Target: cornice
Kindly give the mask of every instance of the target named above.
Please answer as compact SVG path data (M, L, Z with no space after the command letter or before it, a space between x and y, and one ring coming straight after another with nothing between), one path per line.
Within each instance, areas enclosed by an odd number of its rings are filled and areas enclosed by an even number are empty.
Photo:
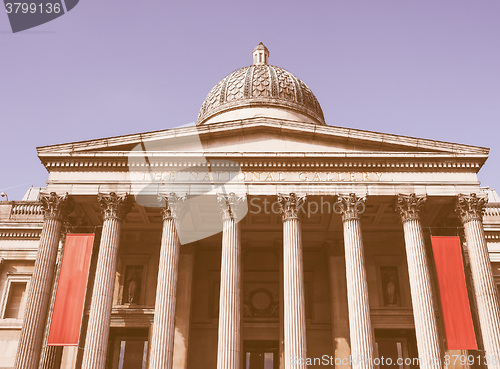
M500 233L485 233L485 237L487 241L496 242L500 242Z
M16 229L15 230L11 229L0 229L0 239L31 239L35 240L40 238L41 233L41 229L28 229L24 230Z
M184 127L158 131L120 136L41 147L37 148L39 155L58 152L74 152L104 149L109 149L115 146L139 144L153 140L192 136L195 135L201 138L208 135L223 134L235 130L268 129L291 133L295 132L308 137L334 138L350 142L363 141L368 142L375 146L390 145L397 147L410 147L414 150L419 149L424 151L428 150L440 152L462 153L464 152L476 154L488 155L489 149L481 147L447 142L403 136L348 128L291 121L281 119L259 118L223 122L205 125Z
M262 154L224 153L212 153L205 155L193 153L176 153L176 155L148 153L148 163L139 156L131 161L121 153L104 153L100 155L83 154L75 155L58 155L45 158L41 158L48 171L127 171L132 168L141 169L154 168L194 168L218 166L223 167L237 167L244 169L267 170L271 169L276 170L312 169L323 170L327 169L348 171L352 170L411 171L459 171L476 172L481 168L485 157L463 156L436 154L418 155L406 153L351 153L347 154L343 153L307 153L302 154L292 153L266 153ZM209 163L210 160L226 160L227 164L217 164Z

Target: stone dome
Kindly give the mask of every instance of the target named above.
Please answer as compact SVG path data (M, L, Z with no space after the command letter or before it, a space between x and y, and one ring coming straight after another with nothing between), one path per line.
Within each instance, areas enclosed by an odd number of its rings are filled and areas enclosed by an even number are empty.
M261 43L253 50L254 64L237 70L228 75L213 87L203 103L197 121L197 125L220 121L248 118L258 116L272 117L297 120L317 124L326 124L321 107L316 98L308 86L298 78L286 70L279 67L268 65L269 50Z

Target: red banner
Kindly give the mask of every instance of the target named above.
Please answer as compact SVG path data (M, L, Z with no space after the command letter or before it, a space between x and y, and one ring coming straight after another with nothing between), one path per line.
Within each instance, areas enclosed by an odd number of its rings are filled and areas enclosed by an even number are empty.
M47 346L77 346L79 339L87 286L90 265L94 238L94 234L68 234L65 241L64 250L57 288Z
M444 325L447 342L447 347L449 350L472 349L477 350L477 345L471 313L467 290L462 257L460 238L455 236L451 237L433 236L431 239L437 274Z

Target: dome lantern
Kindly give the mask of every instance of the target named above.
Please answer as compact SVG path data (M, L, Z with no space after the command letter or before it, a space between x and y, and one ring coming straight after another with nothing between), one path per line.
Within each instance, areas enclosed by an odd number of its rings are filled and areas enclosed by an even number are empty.
M261 41L259 45L254 48L253 53L253 65L268 65L269 51L266 47Z

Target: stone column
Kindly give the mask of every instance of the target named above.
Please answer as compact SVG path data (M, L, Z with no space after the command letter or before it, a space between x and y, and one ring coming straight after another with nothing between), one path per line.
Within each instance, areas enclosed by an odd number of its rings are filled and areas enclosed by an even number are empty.
M63 217L71 208L67 194L60 196L53 192L49 194L40 194L44 215L44 221L35 265L29 288L25 312L15 364L15 369L33 369L38 368L41 352L48 309L50 301L52 284Z
M280 201L283 224L283 248L284 314L285 367L285 369L306 369L305 360L307 356L306 329L303 262L302 247L302 235L300 217L300 212L307 196L291 193L289 194L278 194L278 201Z
M466 195L461 194L458 198L457 207L457 213L464 227L465 234L473 283L473 287L478 309L478 313L485 353L488 363L488 368L500 368L500 312L498 296L498 292L494 280L486 242L482 220L484 207L487 202L486 196L477 196L476 194Z
M98 194L98 201L102 208L104 216L104 219L98 255L88 323L82 363L82 369L104 369L106 360L111 314L113 294L116 270L117 258L120 236L121 222L125 217L131 207L131 198L127 195L119 195L112 192L109 194Z
M419 356L422 360L420 364L420 369L440 369L443 367L442 363L438 332L433 302L432 290L423 233L419 214L420 208L426 200L426 196L416 196L415 194L405 195L400 194L397 198L397 210L401 218L403 225L411 293L413 312L418 352Z
M242 361L241 348L241 240L239 220L236 215L238 212L236 208L244 202L244 198L231 193L227 196L223 195L219 195L218 199L223 217L222 251L221 268L218 341L217 369L240 369Z
M348 195L339 195L337 202L335 204L335 211L342 215L344 238L347 290L348 301L351 354L353 359L352 367L356 369L373 369L374 349L374 341L370 313L366 272L365 267L364 250L361 230L360 215L365 211L365 197L356 196L356 194L352 193Z
M51 324L53 311L61 267L65 241L69 228L69 224L66 222L63 226L63 230L56 265L54 276L54 280L51 297L50 306L47 319L47 323L45 331L41 356L39 367L41 369L54 369L59 368L62 356L63 346L47 346L47 342Z
M177 284L179 254L180 248L180 243L177 231L177 223L179 203L184 199L173 193L163 196L166 206L162 210L163 224L156 295L154 321L153 323L149 369L173 369L173 364L174 335L175 329L175 315Z

